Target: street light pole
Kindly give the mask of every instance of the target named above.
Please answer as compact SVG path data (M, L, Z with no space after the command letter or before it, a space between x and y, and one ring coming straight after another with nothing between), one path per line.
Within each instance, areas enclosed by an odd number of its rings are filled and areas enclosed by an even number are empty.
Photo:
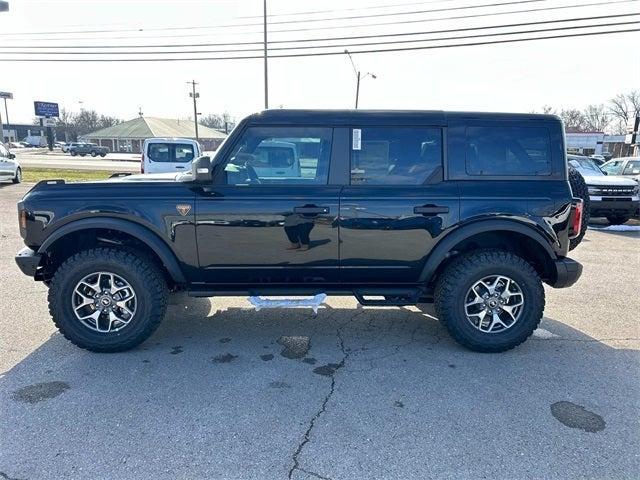
M360 84L361 80L370 75L374 80L378 77L374 74L368 71L363 77L360 73L362 72L357 69L355 64L349 51L345 48L344 52L349 58L356 76L356 88L355 105L355 109L358 109L359 97Z
M196 141L199 141L198 125L198 121L197 116L198 118L197 105L197 98L199 98L199 93L196 92L196 88L197 82L193 81L187 83L192 85L192 92L188 95L193 98L194 120L195 133Z
M267 0L263 0L263 32L264 38L263 42L264 56L264 101L265 109L269 109L268 94L268 65L267 42Z

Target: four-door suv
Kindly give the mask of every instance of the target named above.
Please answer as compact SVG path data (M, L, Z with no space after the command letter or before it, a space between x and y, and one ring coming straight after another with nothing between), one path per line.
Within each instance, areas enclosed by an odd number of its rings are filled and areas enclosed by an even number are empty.
M50 313L60 332L76 345L93 351L108 352L130 349L149 337L164 316L169 291L186 290L191 296L242 295L305 295L309 294L354 295L362 305L406 305L433 301L438 315L456 340L472 350L495 353L515 347L530 336L542 318L545 299L543 283L559 288L571 286L581 275L582 265L566 257L570 239L580 231L582 201L573 198L567 176L563 126L556 116L524 114L450 113L435 111L341 111L271 110L244 118L214 156L195 159L191 173L139 175L89 183L39 182L18 205L20 231L26 246L15 259L24 273L48 284ZM294 144L303 170L287 176L261 175L255 167L265 146L277 143Z
M98 146L97 144L89 143L76 143L72 144L68 147L68 151L72 157L77 155L84 156L89 154L93 157L99 156L104 157L109 153L109 147Z

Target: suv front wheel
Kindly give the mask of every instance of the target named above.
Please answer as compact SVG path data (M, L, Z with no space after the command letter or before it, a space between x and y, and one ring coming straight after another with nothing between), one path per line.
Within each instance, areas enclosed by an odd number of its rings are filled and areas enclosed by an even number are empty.
M96 248L77 253L69 258L57 269L51 282L48 297L50 313L56 326L66 338L79 347L96 352L116 352L131 349L146 340L159 325L165 314L167 302L167 287L162 272L149 258L134 251L112 248Z
M620 215L614 215L608 216L606 217L609 224L614 225L621 225L627 222L631 217L630 215L618 214Z
M482 352L502 352L513 348L525 341L537 327L543 315L545 295L541 279L533 267L522 258L510 252L498 250L484 250L461 255L445 268L437 281L435 291L435 308L439 318L443 322L454 339L464 346L472 350Z

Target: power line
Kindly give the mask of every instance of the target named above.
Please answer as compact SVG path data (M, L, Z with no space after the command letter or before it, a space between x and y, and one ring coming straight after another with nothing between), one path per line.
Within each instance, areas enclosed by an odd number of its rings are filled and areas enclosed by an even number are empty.
M380 5L335 9L320 10L301 12L294 12L274 14L268 14L269 18L274 17L300 15L313 14L337 12L355 11L359 11L363 9L370 10L376 9L393 8L408 6L451 2L459 0L432 0L430 1L426 1ZM251 16L240 16L236 18L262 18L261 14Z
M601 6L622 3L627 3L636 2L640 0L619 0L617 1L602 1L579 5L570 5L521 10L513 10L501 12L435 18L364 24L360 25L337 26L325 27L313 27L296 29L278 30L270 30L271 33L302 32L324 30L330 29L335 30L349 28L379 26L434 22L446 20L454 20L487 17L525 13L532 13L595 6ZM47 38L31 39L38 41L83 40L95 40L102 39L109 40L134 39L151 39L205 37L262 34L262 30L250 32L228 32L221 34L172 34L169 36L139 36L135 37L127 36L97 37L55 38ZM279 40L271 40L270 43L275 43ZM16 39L9 39L9 41L16 41ZM325 39L316 39L319 41Z
M418 10L403 12L393 12L365 15L360 15L341 17L329 17L317 19L304 19L269 22L270 25L314 22L327 21L335 21L403 15L410 15L470 9L474 9L505 6L510 5L544 2L548 0L511 0L511 1L468 6L461 6L427 10ZM232 28L252 26L263 26L262 22L257 23L231 24L224 24L200 26L162 27L123 29L95 30L61 31L30 32L29 35L50 35L57 34L90 33L126 32L147 31L172 31L202 29L225 28ZM24 33L2 33L0 36L5 36L20 35Z
M587 21L640 16L640 12L632 13L561 19L494 25L472 27L411 32L402 32L379 34L335 37L319 38L304 38L269 41L269 44L305 43L324 41L356 40L374 38L411 36L483 30L539 25ZM178 44L166 44L144 45L135 44L123 45L31 45L25 46L5 45L0 48L7 49L25 49L32 48L49 50L58 48L69 49L89 49L93 48L104 49L143 48L172 48L195 47L206 47L256 45L263 45L262 41L250 42L210 43ZM137 53L152 53L143 51ZM72 51L64 53L77 53Z
M467 39L528 34L557 31L562 31L593 28L640 24L639 20L633 21L595 24L589 25L577 25L548 28L494 33L483 33L476 35L471 35L418 39L412 39L355 43L291 46L270 48L269 51L280 51L322 49L382 45L389 45ZM262 47L249 49L194 50L166 51L168 50L144 52L135 51L117 52L92 51L70 52L59 51L53 52L27 51L0 51L0 54L27 55L36 55L40 54L51 55L154 55L199 54L255 52L263 51ZM427 34L436 32L422 32Z
M487 13L479 13L467 15L422 19L401 20L397 21L337 26L319 26L294 29L270 29L270 33L279 33L351 28L356 28L439 21L448 20L465 19L514 14L561 10L568 9L638 2L640 0L608 0L582 4L515 10ZM169 27L129 29L119 30L90 30L66 32L36 32L27 34L23 33L4 33L0 36L33 35L92 33L104 33L188 30L220 28L234 28L244 26L262 26L262 23L251 24ZM477 5L468 8L480 8L501 5L508 5L546 1L548 0L519 0L499 4L497 3ZM355 17L337 17L330 19L325 19L322 21L338 21L348 19L368 19L368 14ZM224 35L233 34L240 35L256 33L262 34L261 30L248 32L228 32ZM183 37L209 36L213 34L188 34ZM290 23L308 23L308 19L294 20ZM445 9L425 10L420 13L430 13L436 11L444 11ZM162 36L146 37L147 38L167 38ZM417 12L404 12L404 14L417 14ZM137 38L135 37L111 37L115 38ZM49 38L45 40L60 40L55 38ZM171 34L172 38L180 35ZM393 16L400 13L394 11ZM374 17L381 15L377 13ZM77 40L82 38L73 38Z
M388 49L351 50L351 54L363 54L408 51L425 50L502 44L544 40L605 35L636 32L640 32L640 28L632 29L579 33L562 35L488 41L432 46L401 47ZM257 56L196 57L178 58L143 58L107 59L103 58L95 59L58 59L36 58L1 59L2 61L13 62L102 62L158 62L181 61L207 61L230 60L243 60L262 59L263 55ZM344 51L333 51L334 52L299 53L275 55L269 56L269 58L293 58L340 55L344 55Z

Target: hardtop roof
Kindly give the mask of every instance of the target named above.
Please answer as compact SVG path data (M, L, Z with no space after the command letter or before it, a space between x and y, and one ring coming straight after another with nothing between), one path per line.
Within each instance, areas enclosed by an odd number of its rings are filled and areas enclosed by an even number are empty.
M359 124L363 125L380 124L417 124L446 125L449 121L454 119L506 121L527 121L560 122L558 116L545 114L518 113L478 112L448 112L436 110L326 110L304 109L271 109L250 115L246 120L250 123L256 124L301 123L327 123L341 125L348 125Z

